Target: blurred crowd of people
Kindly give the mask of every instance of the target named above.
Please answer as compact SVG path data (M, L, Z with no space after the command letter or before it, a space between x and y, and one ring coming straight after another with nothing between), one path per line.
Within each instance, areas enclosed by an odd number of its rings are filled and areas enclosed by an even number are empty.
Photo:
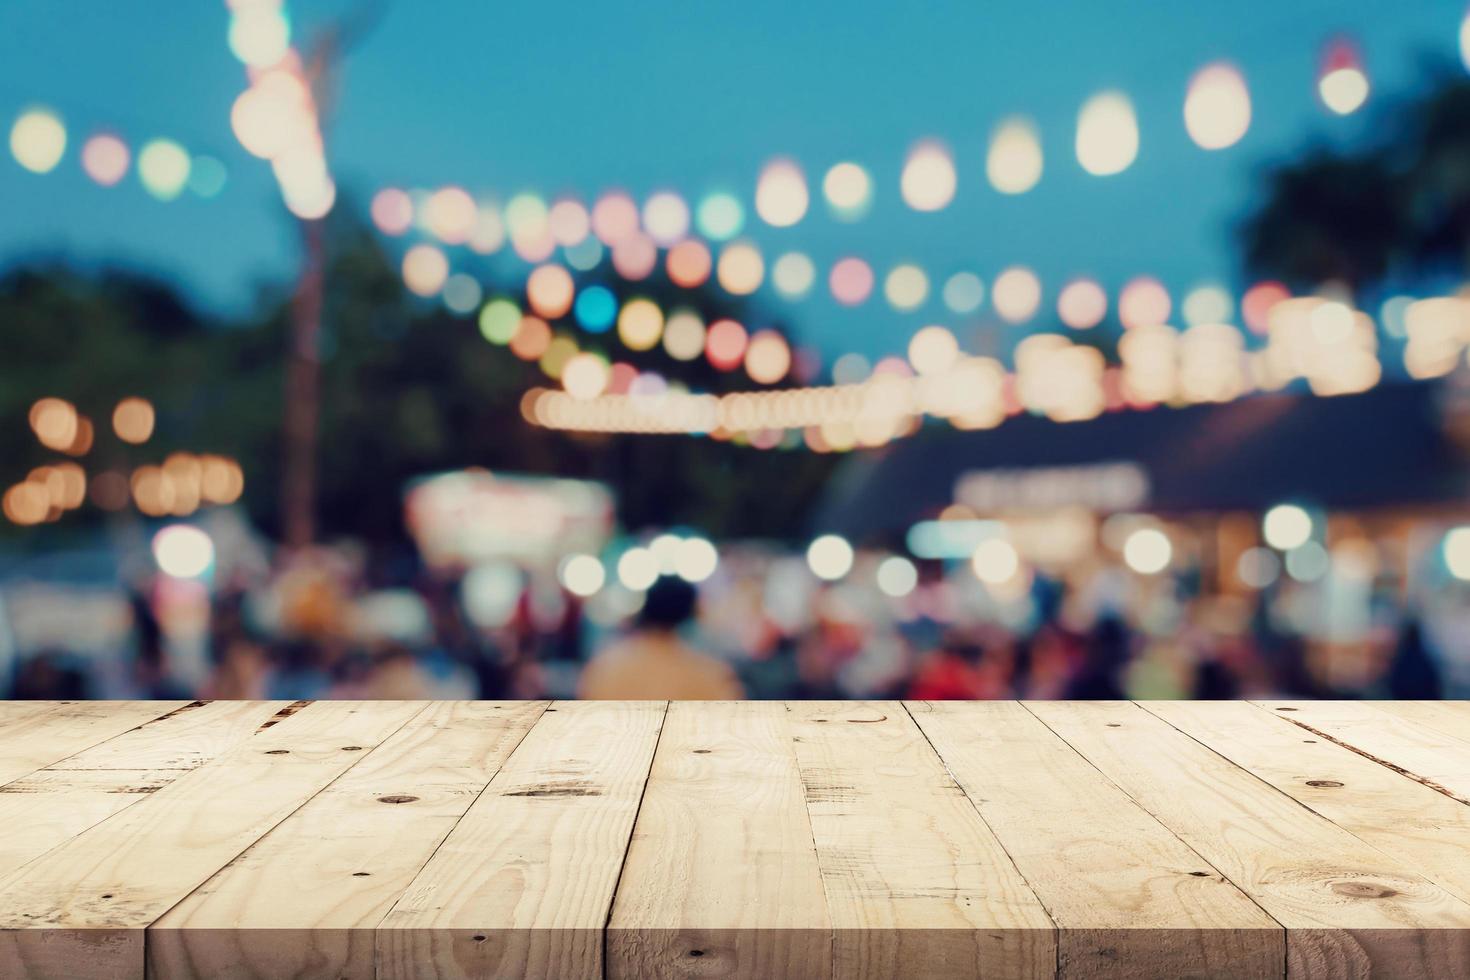
M1197 572L1138 577L1121 566L1093 568L1081 583L1032 574L1005 590L987 588L965 566L921 562L918 585L902 597L886 595L873 585L872 558L861 557L842 582L819 582L797 555L737 546L723 551L718 573L697 586L669 574L636 593L613 582L592 597L573 596L553 573L507 567L490 576L411 572L405 585L386 587L338 552L322 550L313 560L272 572L260 570L210 585L155 575L123 599L116 636L87 652L58 646L13 650L6 696L17 698L634 698L1229 698L1266 696L1431 698L1463 694L1463 663L1442 637L1457 635L1455 623L1432 623L1389 588L1373 593L1357 636L1337 638L1309 613L1321 586L1282 579L1268 588L1223 596L1202 590Z

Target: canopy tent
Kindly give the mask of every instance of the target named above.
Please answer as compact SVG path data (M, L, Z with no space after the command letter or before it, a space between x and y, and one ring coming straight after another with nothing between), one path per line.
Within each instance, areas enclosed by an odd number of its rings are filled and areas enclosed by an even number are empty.
M1036 504L1037 476L1051 475L1081 493L1075 502L1106 509L1125 509L1097 501L1099 480L1115 487L1122 476L1127 508L1169 513L1259 510L1292 499L1335 510L1395 505L1470 502L1470 457L1452 435L1464 408L1444 383L1385 384L1360 395L1325 398L1296 393L1262 395L1225 404L1110 413L1086 422L1061 424L1036 416L1019 416L992 430L966 431L932 426L880 453L852 456L815 512L815 531L840 533L856 539L904 531L914 521L931 516L956 499L957 488L985 486L987 500L1012 490L1018 510Z

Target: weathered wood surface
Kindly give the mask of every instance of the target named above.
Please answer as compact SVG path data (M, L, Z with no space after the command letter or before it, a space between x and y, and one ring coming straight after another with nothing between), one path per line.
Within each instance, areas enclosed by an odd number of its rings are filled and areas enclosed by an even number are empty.
M1470 712L1466 703L1269 702L1096 703L274 702L0 703L0 977L234 978L515 977L561 978L1360 977L1453 978L1470 975Z

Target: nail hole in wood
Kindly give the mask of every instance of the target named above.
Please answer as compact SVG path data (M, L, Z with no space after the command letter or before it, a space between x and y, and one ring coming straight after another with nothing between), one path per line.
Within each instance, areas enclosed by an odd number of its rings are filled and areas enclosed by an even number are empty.
M477 934L472 937L473 941L478 943L487 941L487 936L483 934Z
M289 750L281 749L274 750L269 750L264 754L276 755L280 755L289 754Z
M1105 727L1118 728L1122 726L1118 723L1107 723Z
M418 797L409 795L389 795L376 798L379 802L387 804L401 804L410 803L418 800Z
M1189 875L1197 877L1210 877L1210 873L1205 871L1190 871Z
M1294 712L1298 709L1291 707L1279 707L1277 710L1280 712Z
M115 896L111 893L106 893L101 896L104 899L111 899Z
M343 746L341 751L347 751L351 752L362 751L364 747L355 745L351 745L347 746Z
M690 957L699 957L703 956L705 951L698 949L694 949L689 952Z
M1307 780L1306 785L1314 787L1327 788L1335 788L1344 786L1343 782L1332 780Z
M370 876L370 872L361 871L353 873L353 877L365 877Z
M1317 744L1317 740L1303 740L1304 745L1305 744Z
M693 750L693 754L710 754L712 750L706 749L697 749Z

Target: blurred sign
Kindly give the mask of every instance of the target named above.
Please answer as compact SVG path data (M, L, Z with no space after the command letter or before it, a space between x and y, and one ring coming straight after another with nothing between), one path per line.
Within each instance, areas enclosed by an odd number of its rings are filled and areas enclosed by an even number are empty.
M613 526L613 501L608 489L599 483L543 477L498 475L484 470L467 470L428 477L410 484L405 500L405 522L429 565L469 567L493 558L507 558L530 563L553 560L572 551L599 552Z
M1148 501L1150 486L1146 470L1134 463L1113 462L1077 466L1021 469L972 470L961 474L956 482L955 500L981 514L1020 510L1048 510L1062 507L1079 506L1102 512L1134 510L1143 507Z

